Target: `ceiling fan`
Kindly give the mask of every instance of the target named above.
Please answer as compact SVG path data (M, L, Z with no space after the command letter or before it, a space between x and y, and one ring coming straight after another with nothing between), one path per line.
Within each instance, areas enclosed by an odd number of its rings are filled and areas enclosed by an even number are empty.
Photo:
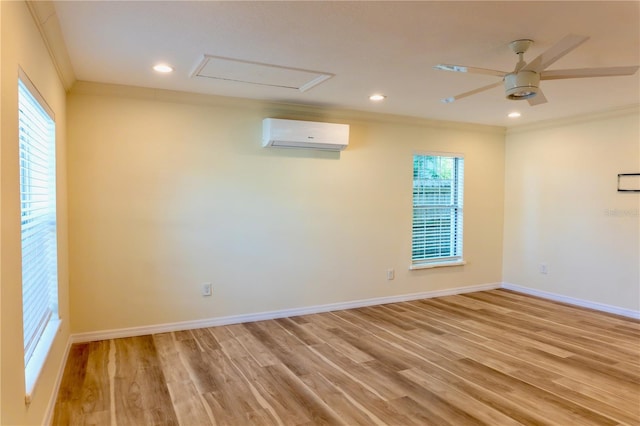
M638 70L640 66L627 66L596 68L552 70L545 69L589 39L589 37L569 34L552 47L528 63L524 61L523 56L532 44L533 40L525 39L516 40L508 44L512 51L518 55L519 59L513 71L509 72L473 67L445 64L439 64L433 67L439 70L491 75L501 77L501 81L454 96L442 99L445 104L494 88L504 83L506 98L512 100L527 100L529 104L533 106L548 102L539 86L541 80L567 79L576 78L623 76L632 75Z

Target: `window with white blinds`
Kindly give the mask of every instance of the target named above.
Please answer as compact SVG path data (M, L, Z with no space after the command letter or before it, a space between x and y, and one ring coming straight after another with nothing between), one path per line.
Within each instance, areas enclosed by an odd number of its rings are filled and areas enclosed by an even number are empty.
M33 368L33 364L42 364L53 338L43 338L43 336L56 334L46 330L58 327L58 296L56 202L55 129L53 115L31 83L21 75L18 84L18 102L20 182L22 270L23 320L25 373L29 390L35 379L29 380L29 376L37 376L42 365Z
M428 266L435 264L443 264L462 263L463 233L463 197L464 159L460 156L452 154L414 155L413 162L413 210L412 233L412 267Z

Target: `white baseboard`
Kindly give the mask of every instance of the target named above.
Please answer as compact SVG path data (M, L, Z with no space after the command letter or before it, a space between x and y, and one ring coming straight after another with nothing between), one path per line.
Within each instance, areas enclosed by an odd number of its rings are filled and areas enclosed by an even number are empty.
M538 297L569 304L623 316L636 319L640 319L640 311L633 310L595 302L585 300L572 297L544 291L518 285L503 282L501 287L510 290Z
M55 380L53 392L50 397L45 413L45 416L42 423L44 425L50 426L53 421L55 406L60 387L64 372L66 366L72 343L71 336L67 340L67 341L62 360L61 360L57 375Z
M487 284L399 295L312 306L306 307L256 313L212 318L206 319L127 328L109 330L75 334L71 336L72 343L80 343L117 338L130 337L169 332L234 324L318 313L392 303L453 295L501 288L501 283Z

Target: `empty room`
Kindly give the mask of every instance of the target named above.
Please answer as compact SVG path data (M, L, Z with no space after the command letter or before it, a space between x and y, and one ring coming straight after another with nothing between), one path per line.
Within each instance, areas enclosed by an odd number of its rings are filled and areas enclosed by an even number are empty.
M27 425L640 425L640 2L413 1L29 1L0 1L0 425Z

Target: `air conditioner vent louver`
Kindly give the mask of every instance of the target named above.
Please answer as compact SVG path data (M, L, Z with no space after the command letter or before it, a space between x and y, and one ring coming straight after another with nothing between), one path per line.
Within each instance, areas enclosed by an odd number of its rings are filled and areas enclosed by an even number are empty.
M349 134L349 125L343 124L327 123L267 118L263 120L263 139L262 143L264 147L311 149L335 151L340 151L344 149L348 146Z

